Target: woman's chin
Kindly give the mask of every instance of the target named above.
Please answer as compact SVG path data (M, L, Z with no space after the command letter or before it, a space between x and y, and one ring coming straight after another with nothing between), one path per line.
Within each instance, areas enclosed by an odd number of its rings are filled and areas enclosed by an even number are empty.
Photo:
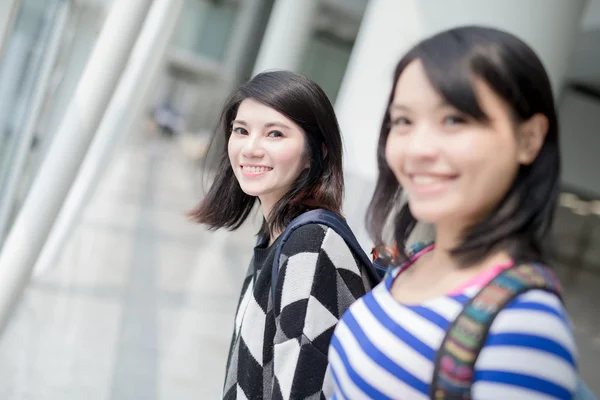
M264 191L259 188L257 188L245 185L239 185L242 190L246 195L254 197L258 197L264 193Z
M448 214L443 208L437 207L433 205L414 205L409 203L409 208L412 215L417 221L430 224L436 224L448 218Z
M260 193L255 191L247 191L242 189L243 192L247 195L253 197L259 197Z

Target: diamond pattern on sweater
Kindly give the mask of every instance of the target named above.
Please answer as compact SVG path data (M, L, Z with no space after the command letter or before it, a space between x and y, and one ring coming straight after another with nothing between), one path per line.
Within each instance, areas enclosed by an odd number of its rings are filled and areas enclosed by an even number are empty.
M310 223L295 230L283 246L275 296L280 309L274 311L270 288L275 246L268 248L255 248L255 255L243 287L236 318L236 326L229 357L223 398L229 400L324 399L323 386L329 394L333 383L326 381L327 360L326 351L335 326L341 315L353 301L371 289L365 266L360 263L340 236L330 228ZM263 256L261 265L257 265L256 258L260 251ZM263 258L266 251L269 255Z

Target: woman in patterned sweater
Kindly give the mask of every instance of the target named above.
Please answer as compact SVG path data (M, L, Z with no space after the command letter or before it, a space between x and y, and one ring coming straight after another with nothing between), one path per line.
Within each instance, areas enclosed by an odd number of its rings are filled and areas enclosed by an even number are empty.
M217 143L222 142L217 151L220 158L216 176L205 198L191 214L195 221L216 228L236 229L245 221L257 201L264 218L252 261L243 284L227 366L223 399L322 399L332 390L324 387L329 342L339 316L357 299L371 289L365 266L334 230L317 224L309 224L296 229L285 242L279 262L280 267L274 297L271 292L272 266L280 236L292 219L309 210L320 208L340 214L343 194L342 151L341 135L332 105L318 85L302 76L284 70L259 74L232 94L223 110Z
M480 27L462 27L439 33L414 46L398 63L380 136L378 154L380 173L368 215L371 234L379 244L384 224L392 217L395 222L395 239L402 250L417 221L435 225L435 244L398 256L402 266L392 271L383 282L349 308L337 325L330 347L331 374L335 382L335 399L511 399L572 399L578 385L577 350L569 319L559 296L551 271L545 267L542 251L550 227L559 188L559 144L557 119L550 81L540 60L526 44L506 32ZM395 213L390 199L397 199L406 194L408 203ZM474 311L458 318L464 307ZM493 319L485 320L488 313L497 313ZM487 332L478 321L487 321ZM528 281L533 275L543 279Z

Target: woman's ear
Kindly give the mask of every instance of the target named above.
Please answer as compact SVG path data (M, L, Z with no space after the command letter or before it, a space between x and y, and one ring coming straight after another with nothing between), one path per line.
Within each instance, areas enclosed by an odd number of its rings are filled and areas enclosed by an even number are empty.
M519 149L518 150L518 162L524 165L528 165L534 162L540 151L544 143L549 127L549 123L548 119L545 115L538 113L533 116L522 124L519 129L518 140Z

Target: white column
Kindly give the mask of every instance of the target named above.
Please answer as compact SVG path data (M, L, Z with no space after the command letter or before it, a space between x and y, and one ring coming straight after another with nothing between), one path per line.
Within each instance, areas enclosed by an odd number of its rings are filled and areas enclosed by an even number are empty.
M370 180L375 179L377 174L376 149L380 126L392 82L393 69L401 56L418 41L437 32L460 25L477 24L499 28L517 35L535 50L546 66L556 93L559 89L568 64L575 37L579 29L582 12L587 0L514 0L492 1L468 0L370 0L354 48L337 100L336 109L344 137L346 153L345 164L347 171Z
M88 151L66 200L50 234L36 265L36 273L42 273L56 263L66 241L72 232L84 206L88 203L107 164L111 161L111 157L123 136L135 129L135 124L148 101L151 85L156 78L159 68L164 61L164 56L183 4L183 0L155 0L153 4L127 66Z
M4 330L15 306L30 278L31 272L84 157L124 66L128 59L133 45L150 4L150 0L129 0L114 2L69 106L46 157L0 253L0 335Z
M299 70L302 58L313 30L313 21L315 20L319 5L319 0L276 0L273 7L257 59L254 68L253 75L269 69L285 69L295 71Z

